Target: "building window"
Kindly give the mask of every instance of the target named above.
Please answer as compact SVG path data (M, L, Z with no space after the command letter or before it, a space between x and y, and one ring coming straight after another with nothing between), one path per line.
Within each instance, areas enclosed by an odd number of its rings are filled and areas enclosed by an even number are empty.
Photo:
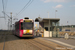
M48 31L48 27L45 27L45 30Z

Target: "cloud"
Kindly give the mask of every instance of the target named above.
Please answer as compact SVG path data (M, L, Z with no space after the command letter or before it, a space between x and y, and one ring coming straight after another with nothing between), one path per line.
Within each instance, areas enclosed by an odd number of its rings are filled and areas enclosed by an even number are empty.
M50 0L41 0L45 3L50 2Z
M58 4L60 5L58 5L52 8L62 8L64 6L62 5Z
M71 5L70 7L75 7L75 5Z
M43 1L44 3L53 2L64 2L73 1L75 0L40 0Z

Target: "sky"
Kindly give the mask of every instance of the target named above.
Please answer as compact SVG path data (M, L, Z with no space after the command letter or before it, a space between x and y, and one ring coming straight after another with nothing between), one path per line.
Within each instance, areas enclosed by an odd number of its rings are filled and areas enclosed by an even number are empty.
M74 23L75 19L75 0L32 0L33 2L27 7L22 11L21 10L22 10L25 5L30 1L28 0L4 0L5 10L5 12L8 16L6 16L5 15L6 19L2 18L0 18L0 24L1 22L0 27L0 29L8 29L7 25L8 27L8 20L9 18L7 17L10 16L10 12L12 12L12 15L13 19L15 18L18 18L19 21L19 19L23 19L25 17L29 17L30 19L34 19L40 16L42 18L48 18L48 11L49 13L49 18L55 18L55 11L56 13L56 18L60 18L60 25L75 25L75 21ZM3 9L2 0L0 0L0 17L2 17L4 16L3 13L2 14ZM13 20L13 24L15 21L18 21L16 20ZM20 14L18 15L17 16L18 13ZM56 11L57 9L57 13ZM21 11L21 13L18 12L20 12ZM68 20L68 24L67 22Z

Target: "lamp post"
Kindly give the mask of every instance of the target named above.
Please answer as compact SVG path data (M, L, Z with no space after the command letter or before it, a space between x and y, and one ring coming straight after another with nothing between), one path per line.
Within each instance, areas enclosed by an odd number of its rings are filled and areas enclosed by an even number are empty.
M56 14L57 10L55 10L55 17L56 19Z
M8 19L8 30L10 30L9 26L10 22L9 24L10 19Z
M61 25L62 27L62 32L63 30L63 24Z
M10 16L11 21L11 25L10 26L12 31L12 12L10 12L11 18Z
M49 17L49 12L47 12L48 14L48 19Z

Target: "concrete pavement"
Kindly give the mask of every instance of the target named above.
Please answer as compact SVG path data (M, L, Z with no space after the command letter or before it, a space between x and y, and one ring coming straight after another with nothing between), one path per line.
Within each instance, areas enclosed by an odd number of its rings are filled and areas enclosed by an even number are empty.
M40 39L42 39L46 40L51 41L60 45L64 46L68 48L70 48L74 50L75 50L75 39L69 39L67 40L63 38L44 38L40 37Z

